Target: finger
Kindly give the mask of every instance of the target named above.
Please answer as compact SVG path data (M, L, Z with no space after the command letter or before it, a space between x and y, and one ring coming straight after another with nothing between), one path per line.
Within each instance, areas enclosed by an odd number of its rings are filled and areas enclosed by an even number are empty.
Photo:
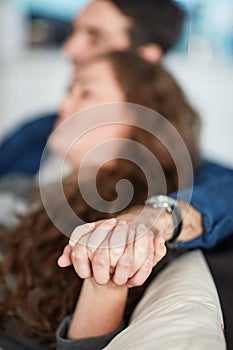
M115 227L111 236L109 239L109 244L110 264L113 271L116 266L118 261L123 254L124 253L127 241L127 236L128 226L126 221L120 221Z
M132 276L138 271L145 261L148 255L149 243L149 236L148 229L145 225L141 224L136 227L136 234L133 247L134 247L134 262L133 269L132 269L130 277Z
M127 284L127 285L129 288L137 286L141 286L146 280L149 276L150 275L153 268L153 261L149 259L146 259L142 266L140 268L132 278L130 278Z
M130 278L127 284L128 288L142 285L150 275L153 268L154 254L154 245L153 238L150 234L149 236L149 240L148 255L146 259L142 265L132 278Z
M64 249L62 254L59 258L57 262L60 267L66 267L71 265L72 263L71 257L72 249L70 245L67 245Z
M95 228L95 223L93 222L94 223L89 223L82 225L79 226L75 228L75 229L72 233L69 242L70 246L74 247L76 243L80 240L80 238L91 231Z
M126 247L123 254L117 263L113 277L113 282L118 285L122 285L126 284L133 268L134 260L133 247L133 243L135 235L135 230L131 229L128 236L130 236L130 242Z
M90 260L92 261L92 258L97 248L99 248L103 242L104 242L108 235L116 225L116 219L114 218L112 219L106 220L97 227L96 228L91 234L88 241L87 245L88 249L88 255Z
M84 279L92 277L92 271L88 255L87 248L88 235L92 235L91 234L90 232L89 234L87 234L83 237L80 240L75 246L72 251L71 257L74 268L79 277Z
M166 255L167 249L165 245L165 241L163 237L158 237L154 238L154 251L153 266L154 266Z
M102 285L107 284L110 279L110 259L108 245L108 236L102 244L101 247L96 249L91 263L92 267L93 277L96 283Z

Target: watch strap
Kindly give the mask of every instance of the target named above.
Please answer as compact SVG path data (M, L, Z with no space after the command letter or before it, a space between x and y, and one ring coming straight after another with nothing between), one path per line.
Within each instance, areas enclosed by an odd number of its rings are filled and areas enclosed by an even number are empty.
M174 226L174 230L173 235L170 240L167 241L166 244L168 248L173 248L177 247L177 242L175 242L179 235L182 229L182 218L180 208L178 204L178 202L176 205L172 205L171 208L171 212Z

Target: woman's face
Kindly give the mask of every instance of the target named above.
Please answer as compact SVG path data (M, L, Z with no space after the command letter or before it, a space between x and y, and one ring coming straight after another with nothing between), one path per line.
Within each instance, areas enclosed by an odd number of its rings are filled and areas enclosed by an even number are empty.
M74 125L78 135L81 126L85 125L85 115L82 111L95 106L107 103L116 102L125 102L125 95L120 85L116 80L112 66L107 60L102 60L85 66L82 71L78 73L67 95L63 100L60 107L60 115L55 126L59 126L59 132L54 132L49 143L51 149L56 153L63 156L67 154L67 159L72 162L75 167L79 166L87 153L95 146L101 144L106 141L118 138L128 138L131 127L117 124L111 125L106 125L95 128L79 138L72 146L67 153L67 144L69 141L69 127L63 127L63 125L70 125L68 120L72 115L77 115L75 123L72 123L72 133L74 133ZM101 117L95 111L95 109L90 109L94 119L100 118L96 121L101 123ZM110 157L116 157L117 150L115 146L114 154L109 154ZM95 160L98 164L98 155ZM127 122L127 117L123 120ZM110 152L109 147L107 152Z
M60 115L57 122L57 125L71 116L76 113L87 108L100 104L112 102L125 102L125 95L121 87L115 78L113 70L109 62L105 61L100 61L88 65L85 67L77 74L68 94L64 98L60 106Z

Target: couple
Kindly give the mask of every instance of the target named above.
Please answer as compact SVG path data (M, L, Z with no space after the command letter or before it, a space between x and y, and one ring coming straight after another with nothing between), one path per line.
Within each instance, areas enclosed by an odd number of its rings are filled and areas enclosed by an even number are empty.
M109 86L114 82L113 96L109 95L110 100L93 100L93 94L86 106L106 102L127 101L141 104L155 109L171 121L184 139L196 169L194 180L194 189L190 207L183 218L183 226L179 233L178 246L191 248L196 247L210 248L214 246L233 232L232 223L232 212L229 206L232 186L232 171L207 162L199 161L198 146L198 135L199 123L195 113L188 105L177 86L172 83L173 79L160 67L157 72L158 77L149 64L145 64L144 68L150 72L146 74L146 79L156 80L149 92L147 84L142 85L140 93L139 88L140 84L131 77L131 86L127 87L124 83L125 73L120 77L120 72L112 61L112 71L105 62L106 76L107 80L99 82L103 86L109 85L103 94L111 93ZM90 3L84 11L77 19L73 36L66 42L65 49L78 68L88 59L114 49L123 50L130 48L138 52L145 58L153 62L161 60L162 54L172 47L181 29L183 14L171 1L147 1L145 5L140 1L134 3L127 1L117 1L97 0ZM159 143L151 144L149 136L142 133L132 133L133 129L123 127L112 130L116 136L126 136L135 139L148 146L160 161L166 176L168 193L172 192L177 190L177 175L173 163ZM117 170L124 169L124 176L135 183L135 195L131 204L141 205L147 197L146 193L145 180L139 170L131 166L126 166L117 166ZM31 227L36 221L38 234L46 227L51 233L46 237L52 240L51 246L60 248L67 243L64 237L59 236L62 242L55 244L57 237L51 230L51 225L47 224L47 214L43 211L35 214L36 218L30 219L28 229L20 228L21 239L24 232L32 231ZM105 193L106 199L111 200L116 196L115 185L119 180L119 171L107 172L111 169L106 167L100 175L100 184L104 183L106 187L100 186ZM79 194L79 202L77 210L82 210L83 220L92 221L105 218L102 213L94 212L83 203ZM132 207L121 218L121 230L126 235L128 228L125 222L137 217L143 207ZM51 328L46 321L46 316L43 322L36 322L31 329L31 335L38 329L40 334L47 339L52 337ZM156 233L162 236L166 233L171 214L165 211L155 227ZM71 98L67 96L68 104L65 100L61 109L61 118L65 118L79 109ZM187 189L179 193L181 215L186 209L186 202L191 198L191 192ZM155 257L155 264L165 253L165 248L156 243L160 242L156 238L153 246ZM146 207L141 222L145 224L154 218L156 209ZM87 277L90 270L90 263L85 254L82 260L83 271L76 271L83 277ZM69 265L71 257L71 246L67 246L64 256L59 261L61 265ZM73 296L66 302L73 305L64 311L53 325L53 330L64 315L74 310ZM24 301L24 297L14 303L14 296L1 314L5 314L8 306L16 317L14 307ZM67 185L67 190L75 206L77 198L73 190L73 182ZM134 281L134 285L140 284L148 275L153 264L150 258L150 265L141 278L140 283ZM22 289L26 295L36 293L31 286ZM160 88L169 88L165 98L160 96ZM14 253L12 238L8 242L4 238L4 244L12 247L12 257ZM136 79L139 64L138 60L129 75L137 68L133 78ZM60 142L51 142L51 147L56 153L56 145L60 147ZM77 85L77 96L74 92L75 82L72 87L73 95L79 99L79 86ZM47 129L51 128L54 118L49 116ZM92 81L99 81L93 72L89 72ZM9 266L15 271L15 261L13 257ZM151 102L149 98L154 90L156 98ZM76 152L74 159L70 150L70 163L76 160ZM22 254L30 253L30 249L22 248ZM46 250L42 242L36 242L42 247L46 257ZM53 279L60 276L58 272L54 273L52 268ZM27 270L33 277L34 268ZM142 95L150 94L148 98L138 98ZM85 91L82 97L86 98L90 94ZM95 260L91 269L96 271ZM40 260L38 254L32 254L36 259ZM48 291L43 293L47 299L49 295ZM172 237L172 233L166 236L166 240ZM32 242L28 242L25 246L31 247ZM57 149L57 153L63 153L62 149ZM166 83L160 84L166 76ZM47 324L46 333L42 327ZM42 151L36 153L41 158ZM151 238L149 233L147 237L149 243ZM141 264L137 271L141 274ZM180 115L177 110L184 110ZM100 278L98 273L93 277ZM168 99L170 103L162 103ZM27 259L21 257L26 264ZM63 303L55 304L55 308ZM52 257L57 258L58 252ZM169 19L169 29L166 23ZM123 69L127 73L128 67ZM149 249L144 254L149 254ZM133 91L129 90L133 85ZM77 168L79 164L73 164ZM186 114L185 123L183 118ZM123 296L125 301L125 290ZM7 269L5 264L5 274Z
M160 164L166 181L167 194L177 191L179 186L177 168L166 146L171 142L178 152L178 158L183 151L175 135L178 131L186 146L194 169L198 169L200 162L198 147L199 118L187 101L179 86L172 77L162 66L149 63L130 52L118 52L107 54L92 60L78 73L67 95L62 102L60 118L49 142L50 151L68 160L75 171L80 171L84 159L96 143L102 144L111 139L125 139L119 142L119 158L115 148L110 148L110 161L99 165L96 157L91 158L86 166L86 175L79 183L72 175L64 180L64 190L67 201L80 220L87 223L76 228L68 241L55 225L42 205L22 220L21 225L13 231L1 233L1 244L3 255L1 266L1 293L3 297L0 304L1 316L1 332L0 343L4 349L12 349L16 346L31 349L103 349L119 333L123 331L136 304L153 278L152 269L166 254L165 240L170 242L177 231L183 241L200 238L202 231L189 230L184 220L179 233L169 211L147 207L143 225L140 216L150 189L144 173L149 173L153 164L149 162L143 148L135 149L135 143L146 147ZM124 103L137 103L155 110L172 126L164 144L150 132L133 125L131 112L119 121L119 108L115 114L118 118L116 125L107 124L83 134L67 151L67 142L62 142L70 137L70 129L65 126L75 119L71 130L78 134L86 120L86 112L95 118L95 106L111 101L117 107ZM114 219L112 204L117 195L116 186L121 179L127 179L134 187L133 197L125 209ZM109 204L103 208L98 206L99 197L91 192L96 208L91 207L83 198L83 189L88 191L93 181L96 181L100 196ZM55 184L52 188L53 209L57 216L67 224L68 218L56 196L57 192ZM121 143L125 140L135 141L128 159L121 159ZM200 220L194 208L185 206L184 202L180 200L181 216L186 212L194 220ZM145 126L149 115L146 108L137 111L136 119L142 119ZM155 117L150 126L165 133L161 120ZM131 155L135 152L143 165L142 169L131 161ZM153 170L155 188L160 195L162 190L158 186L159 175ZM188 186L190 180L184 175L183 187ZM95 167L98 167L97 178L93 177ZM68 118L79 110L77 117ZM46 186L45 191L49 190L51 186ZM120 211L116 205L115 212ZM105 152L109 151L108 143ZM103 114L97 113L98 118ZM59 257L63 248L63 254Z

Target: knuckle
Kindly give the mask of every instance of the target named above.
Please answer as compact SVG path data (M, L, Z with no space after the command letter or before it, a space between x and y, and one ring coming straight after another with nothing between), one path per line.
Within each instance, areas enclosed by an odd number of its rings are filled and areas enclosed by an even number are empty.
M131 266L131 262L127 260L124 260L120 261L120 266L125 269L132 267Z
M78 249L78 250L73 251L72 256L74 258L78 261L81 261L85 259L83 258L85 258L83 253L82 251Z
M78 270L78 272L76 269L76 271L80 278L85 279L91 277L91 274L89 273Z
M143 245L137 245L135 248L135 249L138 255L139 254L143 256L147 254L147 247L146 247Z
M145 274L150 274L152 270L152 264L151 262L147 262L142 266L141 271Z
M103 256L99 254L99 255L94 256L93 260L93 264L99 267L104 267L106 264L106 260Z
M126 282L125 278L124 280L118 276L119 277L114 276L113 281L116 285L121 286L125 284Z
M120 260L119 263L121 267L126 268L130 268L132 266L133 260L133 256L129 255L125 255L127 256L123 256Z
M135 278L136 279L133 279L130 283L131 286L133 287L137 287L141 285L142 283L142 282Z
M162 260L163 257L164 259L165 253L161 255L156 254L154 257L154 260L153 265L157 264L160 260Z
M167 251L167 249L165 245L163 245L165 246L160 249L159 250L157 255L162 258L164 255L165 257L165 255Z
M120 249L111 249L110 252L112 258L118 258L121 254L121 253Z

